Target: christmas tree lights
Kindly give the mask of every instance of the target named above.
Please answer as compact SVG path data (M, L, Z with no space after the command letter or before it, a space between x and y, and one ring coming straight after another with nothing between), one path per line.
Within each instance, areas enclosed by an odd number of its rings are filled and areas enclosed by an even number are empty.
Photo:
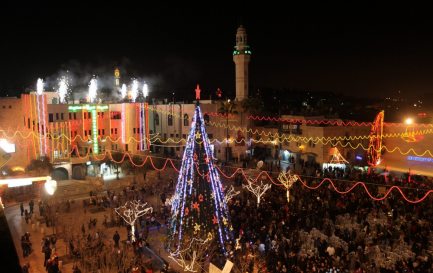
M231 244L233 240L232 235L232 228L226 201L223 193L222 186L218 171L214 165L213 161L213 157L207 134L205 128L205 124L199 104L197 104L186 144L175 192L171 210L172 215L169 226L169 242L168 246L170 253L170 257L181 264L182 257L188 256L191 258L195 257L193 253L199 251L191 246L196 244L191 242L206 242L206 245L215 244L222 254L228 256L227 246ZM193 266L189 265L187 270L192 271ZM199 175L204 173L208 175Z

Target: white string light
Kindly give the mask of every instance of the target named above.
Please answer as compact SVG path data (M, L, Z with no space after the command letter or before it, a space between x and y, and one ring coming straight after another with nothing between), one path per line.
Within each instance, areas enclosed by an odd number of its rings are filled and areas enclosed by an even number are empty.
M142 216L153 212L153 208L151 207L147 207L146 209L147 203L141 203L141 201L133 200L135 201L127 201L124 205L117 208L115 208L116 213L120 215L125 222L127 223L131 226L132 240L134 243L135 239L135 221Z
M225 194L224 199L225 203L228 203L232 198L240 193L240 191L235 191L235 190L233 186L232 184Z
M290 190L293 185L299 178L297 175L292 175L289 173L281 172L278 177L279 182L286 188L286 191L287 201L290 202Z
M207 237L205 240L201 239L192 238L187 248L181 250L179 249L172 253L170 253L169 257L186 271L189 272L197 272L198 270L196 263L198 257L205 253L206 250L210 244L213 239L213 235L209 232Z
M257 199L257 207L259 207L261 198L266 192L268 190L271 188L271 184L263 184L263 180L260 181L260 185L256 184L255 183L254 179L252 179L248 178L247 183L248 181L248 185L242 185L243 188L245 188L255 195Z

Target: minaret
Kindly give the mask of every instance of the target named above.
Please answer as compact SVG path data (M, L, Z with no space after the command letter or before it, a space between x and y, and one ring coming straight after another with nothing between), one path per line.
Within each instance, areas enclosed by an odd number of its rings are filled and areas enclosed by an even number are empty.
M245 28L241 25L237 28L236 39L236 44L235 49L233 52L233 59L235 63L236 92L236 100L240 101L248 97L248 67L249 65L251 52L247 43L247 36Z
M115 68L114 72L115 82L115 87L118 89L120 89L120 72L118 68Z

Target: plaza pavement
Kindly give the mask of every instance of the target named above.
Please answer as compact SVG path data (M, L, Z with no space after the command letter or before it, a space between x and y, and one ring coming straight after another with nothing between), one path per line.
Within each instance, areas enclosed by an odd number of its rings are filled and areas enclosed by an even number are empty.
M26 223L24 218L20 214L19 204L11 202L5 205L5 213L19 259L21 264L30 263L30 272L46 272L44 265L44 256L41 243L43 237L55 233L54 229L38 222L37 215L39 215L38 206L34 206L34 213L29 223ZM112 242L112 236L117 229L122 240L126 240L126 227L117 227L105 228L102 224L104 220L104 214L109 214L108 208L105 212L92 213L88 211L83 211L82 206L82 200L90 197L88 192L92 189L87 182L79 181L73 181L63 185L59 182L59 187L56 193L52 198L59 200L64 200L68 199L73 200L70 213L60 213L59 217L61 220L75 225L81 227L81 223L85 224L87 231L87 224L91 218L97 218L97 228L103 229L107 239ZM164 249L163 248L163 242L165 238L165 227L161 226L159 230L155 228L151 228L148 241L151 249L146 251L148 255L156 254L162 257L165 261L170 262L170 266L178 272L182 272L181 268L175 264L173 265ZM74 263L67 259L67 245L63 240L59 234L54 253L60 258L62 273L72 272L72 268ZM21 237L25 232L29 232L33 250L29 256L24 259L21 246ZM132 182L132 176L127 176L117 180L105 182L105 187L111 189L121 189ZM157 194L150 195L148 190L146 197L146 202L155 209L161 208L161 202ZM149 172L145 180L152 180L157 178L156 174ZM161 263L160 257L152 256L156 263ZM25 209L28 209L28 200L24 203ZM168 179L164 178L160 181L168 183Z

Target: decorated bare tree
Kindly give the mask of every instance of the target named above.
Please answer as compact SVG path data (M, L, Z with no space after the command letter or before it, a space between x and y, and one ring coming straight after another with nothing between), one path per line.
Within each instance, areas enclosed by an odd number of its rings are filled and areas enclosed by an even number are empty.
M261 198L266 192L268 190L271 188L271 184L264 184L262 179L260 182L260 185L256 183L257 182L253 179L248 178L250 179L247 180L248 184L249 185L242 185L243 188L245 188L255 195L257 199L257 207L259 207L261 199Z
M226 187L225 192L224 199L227 204L232 198L240 193L240 191L235 191L234 187L231 184L230 188L227 189Z
M115 208L116 213L120 215L126 223L127 223L131 226L131 230L132 236L131 236L133 243L135 240L135 223L137 219L146 214L152 213L154 208L150 207L145 207L147 206L147 202L142 204L140 200L134 200L132 201L127 201L124 205L117 208Z
M279 182L285 187L286 191L286 193L287 201L290 202L290 190L293 185L299 178L297 175L292 175L289 173L281 172L278 177Z

